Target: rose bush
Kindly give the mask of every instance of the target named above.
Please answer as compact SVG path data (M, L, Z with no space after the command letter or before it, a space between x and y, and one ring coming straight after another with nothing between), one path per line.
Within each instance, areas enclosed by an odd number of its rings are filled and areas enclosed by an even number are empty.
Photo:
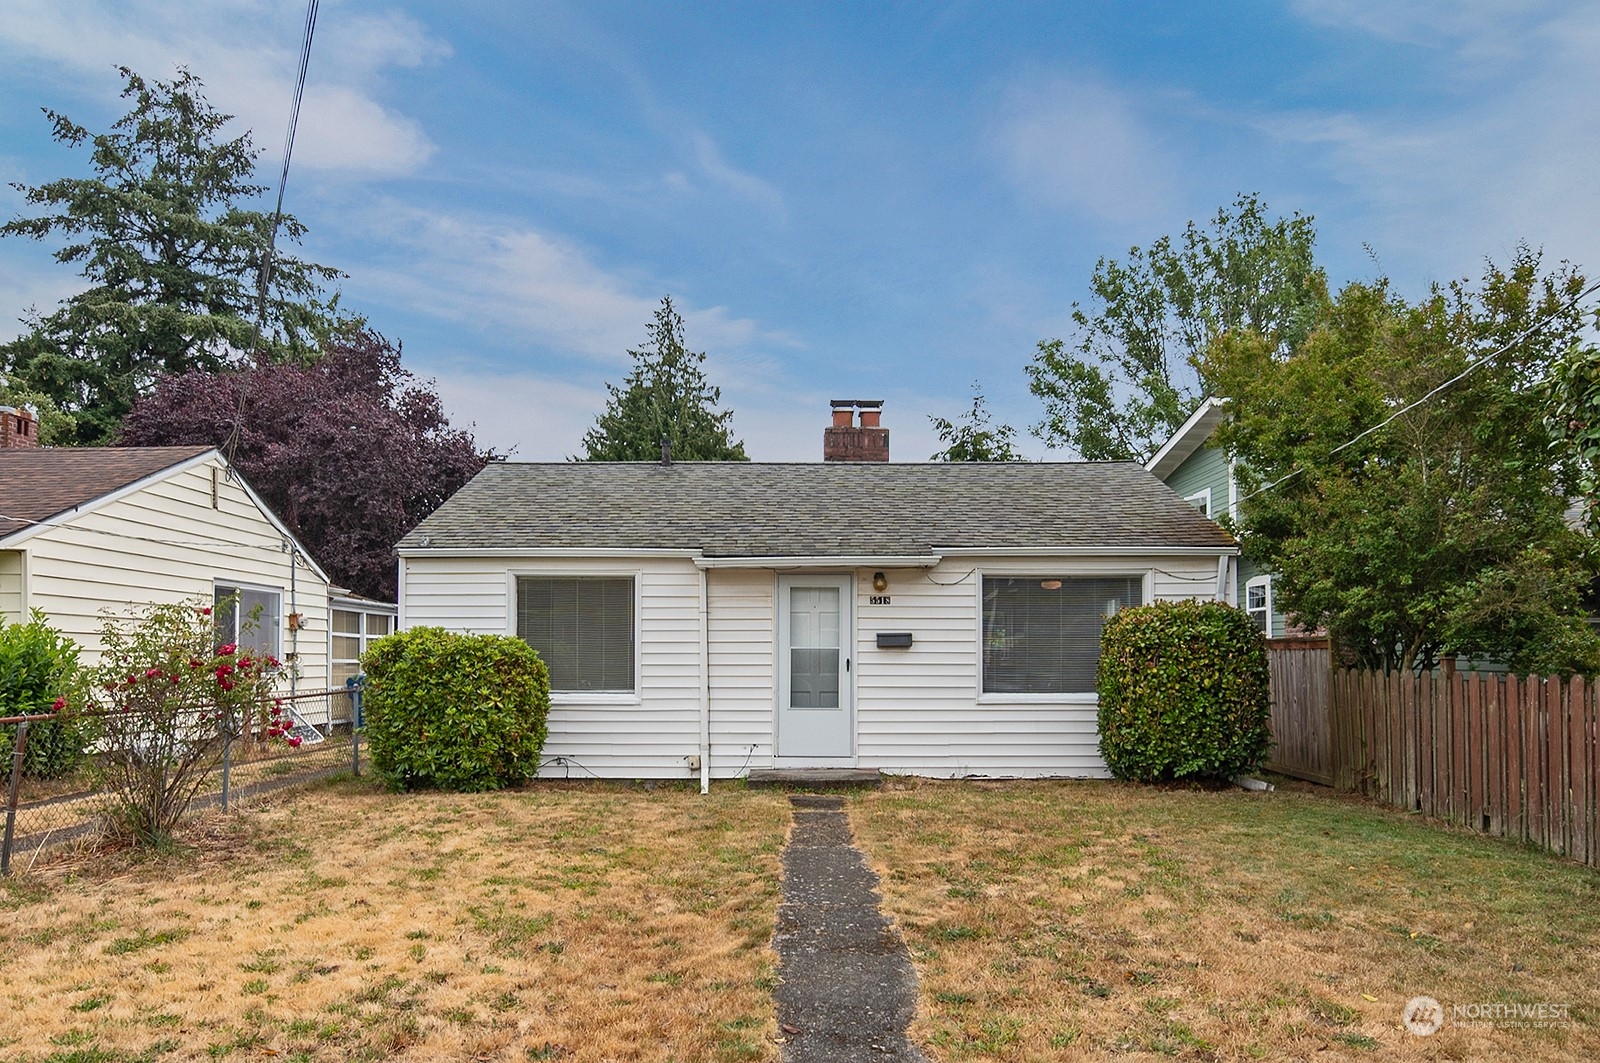
M141 842L159 841L169 835L207 773L220 758L224 742L254 735L266 740L287 734L282 706L271 697L276 658L258 656L232 642L219 645L211 607L201 601L153 605L134 614L128 623L110 616L103 625L101 662L95 673L97 699L101 713L100 764L107 776L108 814L119 833Z

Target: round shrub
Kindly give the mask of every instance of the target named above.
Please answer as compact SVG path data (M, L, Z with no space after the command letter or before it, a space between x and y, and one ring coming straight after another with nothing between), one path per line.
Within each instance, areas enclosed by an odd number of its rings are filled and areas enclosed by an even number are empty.
M1166 602L1123 610L1106 624L1102 638L1098 677L1100 746L1103 757L1117 778L1152 781L1213 777L1228 778L1258 768L1270 748L1269 669L1264 638L1244 612L1219 602Z
M512 785L536 775L547 730L549 689L548 670L535 651L517 637L455 634L435 626L402 631L375 642L361 659L366 678L363 700L365 729L375 770L399 789L434 788L457 791L485 791Z

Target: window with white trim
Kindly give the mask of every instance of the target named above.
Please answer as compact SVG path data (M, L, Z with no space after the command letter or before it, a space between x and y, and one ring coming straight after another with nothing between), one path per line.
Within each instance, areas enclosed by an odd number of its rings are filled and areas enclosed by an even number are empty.
M516 580L516 634L537 651L549 669L551 690L565 692L632 692L635 688L635 653L634 636L635 582L633 577L543 577L519 576Z
M1184 496L1184 500L1192 505L1203 515L1209 517L1211 516L1211 488L1207 488L1190 495Z
M390 614L335 607L330 611L331 652L330 673L333 687L343 687L347 679L361 673L360 658L374 641L392 633L394 617Z
M1023 577L984 577L982 630L983 692L987 694L1090 694L1094 693L1101 635L1106 620L1121 609L1143 604L1143 576L1052 576L1043 574Z
M219 644L234 643L242 649L259 657L280 656L280 641L281 591L219 584L214 585L214 616Z
M1245 610L1257 628L1269 636L1271 635L1272 601L1272 584L1270 575L1252 577L1245 585Z

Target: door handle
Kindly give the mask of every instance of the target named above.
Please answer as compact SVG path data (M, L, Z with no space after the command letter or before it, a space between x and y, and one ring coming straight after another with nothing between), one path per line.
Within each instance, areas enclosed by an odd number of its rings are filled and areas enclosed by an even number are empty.
M845 658L845 670L848 674L850 671L850 658Z

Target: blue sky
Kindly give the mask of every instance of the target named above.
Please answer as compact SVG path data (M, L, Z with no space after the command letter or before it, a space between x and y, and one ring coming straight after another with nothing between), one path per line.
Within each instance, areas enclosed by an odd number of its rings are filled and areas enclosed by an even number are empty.
M1274 211L1316 215L1321 256L1335 283L1385 272L1408 294L1505 258L1520 239L1600 273L1600 4L1301 0L1283 3L653 3L324 0L286 206L312 229L301 253L345 271L344 301L405 347L407 365L436 382L454 421L475 424L480 441L530 460L574 454L663 294L672 294L755 459L817 460L830 397L882 398L896 460L924 460L936 447L928 415L958 416L979 379L998 416L1024 429L1041 416L1023 375L1037 340L1062 334L1096 263L1209 215L1240 192L1259 192ZM29 184L87 170L84 155L51 142L41 105L100 130L119 114L117 63L159 77L186 63L263 150L262 176L276 175L304 6L287 0L9 0L0 27L0 178ZM0 242L0 338L31 304L48 308L78 283L41 245ZM0 215L24 210L20 195L0 190Z

